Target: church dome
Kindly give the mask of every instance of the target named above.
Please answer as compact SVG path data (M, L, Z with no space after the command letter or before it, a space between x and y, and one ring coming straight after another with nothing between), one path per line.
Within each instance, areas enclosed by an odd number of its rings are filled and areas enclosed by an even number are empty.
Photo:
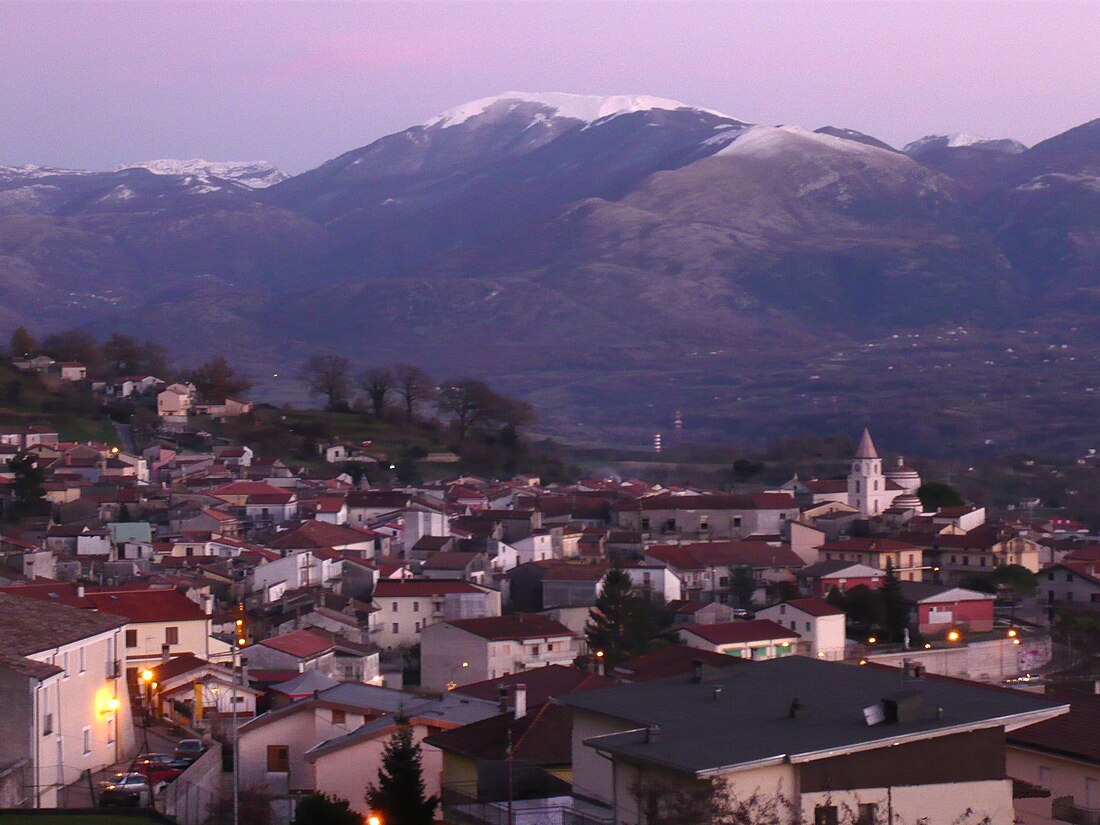
M919 498L915 495L906 493L898 496L891 502L891 507L895 508L915 510L919 512L923 512L923 506Z
M905 464L903 457L899 456L896 465L888 470L884 474L887 479L892 481L904 490L906 494L915 497L916 491L921 485L921 478L917 470Z

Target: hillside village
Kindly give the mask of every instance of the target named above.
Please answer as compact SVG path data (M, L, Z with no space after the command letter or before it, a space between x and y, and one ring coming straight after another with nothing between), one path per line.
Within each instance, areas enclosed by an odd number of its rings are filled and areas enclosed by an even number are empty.
M365 794L384 764L383 745L404 730L420 748L426 794L440 798L436 819L464 822L625 823L725 821L700 811L701 792L735 810L782 801L813 823L901 821L1021 823L1090 822L1100 809L1100 739L1065 732L1100 730L1100 700L1052 678L1046 698L1040 674L1089 674L1100 601L1100 538L1066 515L1024 520L958 499L901 458L887 456L864 429L845 479L798 479L739 492L605 477L549 481L533 475L396 478L397 456L361 440L322 437L305 463L269 454L227 434L259 419L254 403L236 394L204 399L193 384L134 373L96 382L82 363L29 354L10 361L20 376L76 387L97 404L138 403L152 417L141 434L126 425L106 431L104 440L69 440L48 424L0 425L0 699L8 710L0 739L0 807L71 807L106 772L139 770L152 728L168 738L201 740L207 752L163 782L150 780L149 802L178 822L198 825L224 814L221 752L234 752L239 785L267 821L290 822L296 802L318 792L343 799L364 818L374 811ZM460 459L442 443L421 458L445 468Z

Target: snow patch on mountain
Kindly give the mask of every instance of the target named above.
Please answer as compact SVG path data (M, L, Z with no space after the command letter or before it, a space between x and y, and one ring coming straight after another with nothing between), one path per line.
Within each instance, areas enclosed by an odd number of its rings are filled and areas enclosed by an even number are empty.
M459 125L484 114L491 108L500 104L508 105L508 111L526 103L537 104L552 110L555 117L577 120L590 124L603 119L629 113L656 110L688 110L702 112L731 120L737 119L716 111L692 106L675 100L643 95L598 96L563 93L543 93L507 92L500 95L472 101L446 111L422 124L424 128L440 127L444 129Z
M930 149L945 148L955 149L968 148L1012 154L1019 154L1026 151L1027 147L1018 141L1008 138L991 138L962 133L956 133L945 135L929 135L907 144L902 151L907 154L919 153Z
M158 175L190 177L208 191L217 191L215 180L230 181L252 189L266 188L287 179L288 175L266 161L229 161L213 162L200 159L158 159L119 166L114 171L123 171L129 169L143 169Z
M779 126L755 125L733 134L726 133L710 139L706 143L729 142L726 146L718 151L714 156L750 156L767 157L794 151L802 152L815 148L851 154L874 155L893 154L886 150L856 141L824 134L793 126Z
M30 165L26 165L17 167L0 165L0 179L33 179L61 175L89 175L94 173L84 170L78 170Z

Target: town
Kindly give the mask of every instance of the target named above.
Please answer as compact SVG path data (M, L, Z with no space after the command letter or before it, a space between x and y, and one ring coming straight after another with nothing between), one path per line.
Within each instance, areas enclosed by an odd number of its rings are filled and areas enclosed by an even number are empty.
M45 346L22 331L12 342L0 417L0 703L0 808L75 809L114 805L150 808L182 825L233 821L591 825L760 822L1096 825L1100 812L1100 684L1095 667L1100 606L1100 536L1062 512L1031 518L961 497L861 429L845 477L753 484L751 471L734 489L603 477L548 480L515 463L531 411L472 380L435 387L421 370L375 369L362 377L366 417L394 414L410 427L434 417L438 444L400 447L322 431L306 434L307 454L255 436L269 419L295 413L260 409L224 358L178 376L148 347L113 336L97 368ZM321 360L309 364L311 383L330 409L349 407L349 365ZM495 476L460 472L474 435L510 472ZM26 397L65 398L63 425L43 424L19 405Z

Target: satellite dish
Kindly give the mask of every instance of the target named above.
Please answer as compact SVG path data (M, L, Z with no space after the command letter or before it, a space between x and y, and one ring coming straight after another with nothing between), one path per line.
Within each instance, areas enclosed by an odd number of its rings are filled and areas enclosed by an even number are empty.
M863 709L863 713L867 726L873 726L879 724L885 721L885 714L881 704L874 704Z

